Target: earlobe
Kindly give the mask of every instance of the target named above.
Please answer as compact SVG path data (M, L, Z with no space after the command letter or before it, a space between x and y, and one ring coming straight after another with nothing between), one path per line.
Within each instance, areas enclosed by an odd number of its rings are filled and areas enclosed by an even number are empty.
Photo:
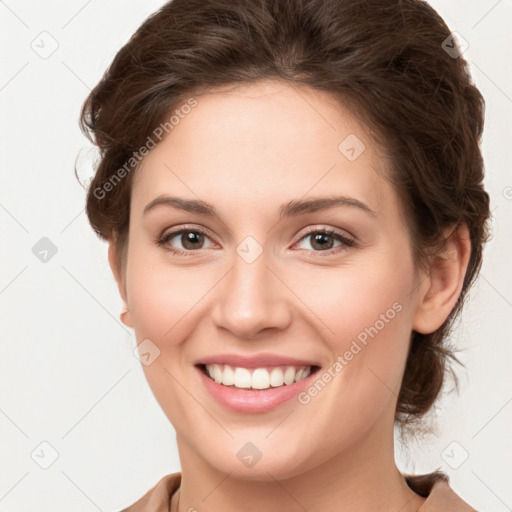
M131 319L131 314L125 302L123 309L123 310L120 315L120 319L122 323L128 327L133 328L133 325Z
M446 320L458 301L462 288L471 252L471 245L468 227L464 224L455 229L452 228L446 232L447 237L443 249L431 258L428 276L425 280L425 286L421 291L418 305L414 318L412 327L415 331L425 334L431 333L438 329Z

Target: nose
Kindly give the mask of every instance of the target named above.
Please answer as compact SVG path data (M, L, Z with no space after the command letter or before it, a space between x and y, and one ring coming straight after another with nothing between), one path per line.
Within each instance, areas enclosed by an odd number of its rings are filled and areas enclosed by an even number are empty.
M238 339L255 339L262 330L276 329L281 330L286 328L290 323L292 316L289 300L291 293L282 282L286 280L270 267L264 253L250 264L236 254L233 266L226 276L219 284L212 316L217 327L229 330Z

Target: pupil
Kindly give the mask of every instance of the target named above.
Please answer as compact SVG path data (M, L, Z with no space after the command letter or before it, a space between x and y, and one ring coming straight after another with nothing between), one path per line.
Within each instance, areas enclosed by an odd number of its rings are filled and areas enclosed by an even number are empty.
M187 244L193 245L198 243L202 241L203 235L199 233L191 232L186 232L188 233L184 234L185 239L186 240L182 241L184 247L191 249L196 249L193 247L187 247Z
M325 239L330 237L330 235L323 233L317 233L314 237L314 241L319 244L319 247L324 249L327 248L331 248L332 246L332 240L330 244Z

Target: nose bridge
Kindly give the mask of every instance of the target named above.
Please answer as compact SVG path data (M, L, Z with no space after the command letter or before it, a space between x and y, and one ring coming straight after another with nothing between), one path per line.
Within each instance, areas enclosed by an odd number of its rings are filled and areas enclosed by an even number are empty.
M233 265L220 289L214 316L217 326L226 328L239 338L252 338L261 330L273 327L282 329L287 325L291 317L284 287L269 268L272 264L261 246L256 246L254 240L246 240L237 247L233 260Z

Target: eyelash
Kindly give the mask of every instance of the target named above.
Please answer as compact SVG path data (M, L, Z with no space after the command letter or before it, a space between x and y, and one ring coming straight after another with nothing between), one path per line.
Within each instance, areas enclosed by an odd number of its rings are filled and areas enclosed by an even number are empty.
M299 249L302 251L309 251L315 253L326 255L330 255L345 249L356 246L355 240L349 238L337 231L330 229L323 229L315 227L307 231L299 240L299 242L311 235L316 234L323 234L334 237L338 241L342 243L342 246L323 251L318 251L303 249ZM175 231L161 235L156 241L157 245L169 251L175 255L182 256L192 256L201 249L184 251L184 250L173 248L167 245L170 240L178 235L185 233L198 233L204 235L209 238L207 232L201 229L193 227L185 227Z

